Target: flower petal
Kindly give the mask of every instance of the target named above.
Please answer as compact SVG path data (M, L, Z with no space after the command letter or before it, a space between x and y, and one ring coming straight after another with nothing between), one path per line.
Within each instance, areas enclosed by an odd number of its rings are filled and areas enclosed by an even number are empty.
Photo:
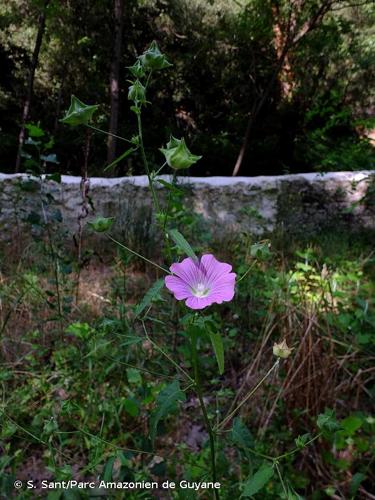
M165 276L165 284L168 289L172 292L177 300L182 300L192 296L191 291L185 282L180 278L176 276Z
M175 263L170 266L171 272L182 279L188 286L193 287L199 282L200 274L200 270L197 262L196 262L191 258L189 257L184 259L181 263Z
M200 263L200 267L202 271L211 284L215 283L222 275L228 274L232 270L232 266L230 264L224 263L219 262L212 254L206 254L201 257Z
M202 309L212 304L213 302L210 297L199 297L191 296L193 297L189 297L186 301L186 305L190 308L195 310Z

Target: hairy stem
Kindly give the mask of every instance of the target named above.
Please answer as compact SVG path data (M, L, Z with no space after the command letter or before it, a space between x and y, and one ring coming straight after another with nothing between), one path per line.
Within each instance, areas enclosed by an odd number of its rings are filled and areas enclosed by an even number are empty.
M158 198L156 194L155 189L149 167L144 147L142 127L142 123L140 109L138 114L137 112L137 122L138 128L139 144L140 146L142 159L144 166L148 179L149 185L151 192L155 209L158 215L160 212L160 206Z
M215 442L215 438L214 434L207 412L203 397L202 388L200 380L199 365L199 360L197 352L197 335L193 333L191 340L191 347L193 370L194 370L195 388L196 392L201 408L205 424L209 437L210 449L211 457L212 479L215 484L217 482L216 463ZM215 500L219 500L219 494L217 489L214 489L214 496Z
M122 248L133 254L146 262L163 271L164 273L171 274L169 270L161 266L150 260L133 250L124 245L111 236L107 235L108 238L116 244Z
M258 389L268 377L274 369L278 367L279 363L279 358L274 364L268 371L264 376L258 383L245 397L229 415L227 415L217 427L217 429L219 429L225 426L237 412L248 400Z

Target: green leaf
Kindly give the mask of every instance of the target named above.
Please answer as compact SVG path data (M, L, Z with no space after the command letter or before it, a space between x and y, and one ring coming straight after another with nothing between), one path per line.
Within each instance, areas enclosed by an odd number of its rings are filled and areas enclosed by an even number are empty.
M350 436L354 435L357 430L362 426L363 421L360 417L353 415L351 415L341 421L340 425L346 432L349 436Z
M340 427L339 426L335 418L335 414L333 410L331 409L326 409L324 413L325 414L319 414L317 420L317 425L321 430L325 430L332 431L336 430Z
M162 185L167 189L177 194L181 194L183 191L172 184L162 179L156 179L156 181Z
M54 173L46 175L45 179L49 181L53 181L57 183L61 183L61 174L59 173Z
M185 401L186 397L183 391L181 391L179 382L180 381L176 380L171 383L161 390L156 399L156 408L152 413L150 419L150 437L152 442L154 442L157 430L158 423L167 416L172 413L176 411L178 406L178 402L182 402Z
M137 417L139 414L139 407L136 401L133 399L132 399L129 398L124 401L124 408L127 413L131 416L133 417Z
M90 326L86 323L83 323L77 322L70 325L66 328L66 332L76 336L78 338L82 340L88 340L91 335L93 331Z
M224 370L224 349L222 339L220 334L218 333L214 333L209 331L208 333L212 344L218 365L220 375L223 374Z
M231 433L231 438L234 444L241 447L245 449L253 447L253 438L250 432L247 427L242 421L239 417L236 417L233 422Z
M107 218L99 216L93 221L88 223L92 230L96 232L105 232L109 230L112 226L114 221L114 217Z
M306 444L311 438L311 434L309 433L305 433L307 434L300 435L295 439L295 443L298 448L303 448Z
M355 496L358 490L361 483L366 479L366 475L362 473L358 472L353 475L350 485L349 490L350 496L353 497Z
M45 132L39 127L33 124L26 124L25 127L28 131L29 136L34 137L43 137L45 134Z
M142 383L142 378L139 370L135 368L127 368L126 370L128 382L132 384L141 385Z
M102 476L102 480L107 482L112 480L112 476L113 466L116 459L116 456L113 456L109 458L104 468L104 470Z
M99 106L97 105L87 105L85 104L73 95L71 97L71 103L69 108L65 116L60 121L68 125L75 126L85 124L86 126L91 119L93 115Z
M247 497L252 496L258 492L267 484L274 474L274 470L272 466L266 463L265 462L258 470L255 474L246 481L244 485L244 489L241 497Z
M114 166L124 159L137 150L137 148L132 147L127 150L124 153L114 160L114 161L104 168L104 171L106 171Z
M149 306L154 299L158 296L159 296L160 292L164 285L164 280L162 279L158 279L151 287L147 292L140 303L136 306L135 311L135 317L137 317L142 313L145 308Z
M198 260L198 258L193 250L190 245L183 236L177 229L172 229L168 231L168 233L175 243L179 249L194 260Z

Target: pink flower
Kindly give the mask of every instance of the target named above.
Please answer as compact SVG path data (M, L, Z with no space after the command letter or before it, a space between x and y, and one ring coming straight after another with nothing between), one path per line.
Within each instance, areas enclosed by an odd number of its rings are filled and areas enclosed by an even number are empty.
M186 305L192 309L202 309L214 303L220 303L233 300L236 274L231 272L232 266L226 263L220 263L212 254L206 254L196 261L191 258L186 258L180 263L175 263L170 266L170 270L174 274L165 278L166 287L172 292L177 300L186 300Z

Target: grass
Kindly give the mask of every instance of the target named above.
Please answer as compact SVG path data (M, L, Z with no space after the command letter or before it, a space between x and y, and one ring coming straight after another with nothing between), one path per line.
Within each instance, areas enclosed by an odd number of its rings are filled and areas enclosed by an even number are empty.
M6 497L13 493L13 479L88 479L93 478L145 480L201 480L208 477L209 451L198 402L189 389L190 357L182 324L186 309L164 290L143 313L142 322L134 314L134 307L160 274L124 253L93 252L79 272L74 257L57 248L59 292L62 314L58 314L54 261L40 240L31 253L29 247L16 257L3 255L0 279L0 322L2 363L0 368L1 414L0 446L1 494ZM307 239L276 233L256 248L248 235L236 235L225 242L204 241L200 246L215 253L218 258L232 263L237 274L244 277L238 284L235 300L224 306L213 306L207 314L224 334L225 374L218 377L211 345L202 339L199 344L206 401L211 421L217 424L239 404L273 365L272 343L285 338L294 351L291 357L281 363L237 414L240 420L230 419L220 432L227 440L218 445L218 473L222 483L221 498L239 498L246 477L251 477L265 458L284 456L276 462L277 474L256 498L285 498L285 493L311 498L370 498L374 478L371 469L375 424L372 416L375 338L373 233L337 234L330 232ZM186 400L158 425L155 448L149 438L150 418L162 389L171 380L178 380ZM195 492L169 491L170 498L211 498L208 491ZM162 491L149 493L137 491L123 498L164 498ZM330 425L321 428L317 423L322 413ZM22 498L33 497L34 491L24 491ZM173 359L179 370L167 362L166 355ZM306 448L300 439L313 442ZM77 493L85 499L88 491ZM218 391L215 399L210 387Z

